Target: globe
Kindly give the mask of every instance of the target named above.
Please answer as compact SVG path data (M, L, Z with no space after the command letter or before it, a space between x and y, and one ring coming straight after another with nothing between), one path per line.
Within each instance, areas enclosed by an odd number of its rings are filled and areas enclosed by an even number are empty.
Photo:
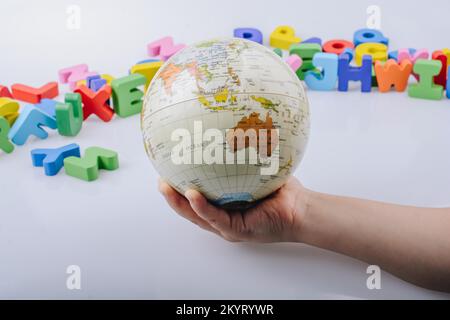
M210 201L219 206L238 207L250 205L274 192L283 185L302 159L309 135L309 108L304 88L293 70L277 55L269 49L257 43L243 39L232 38L204 41L185 48L167 60L154 76L145 94L141 116L141 127L146 151L155 169L165 181L182 194L190 188L198 190Z

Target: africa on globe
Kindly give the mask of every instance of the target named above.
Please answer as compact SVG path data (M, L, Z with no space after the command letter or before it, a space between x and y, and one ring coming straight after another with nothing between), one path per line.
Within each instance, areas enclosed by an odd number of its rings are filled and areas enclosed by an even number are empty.
M302 159L309 135L309 109L306 94L298 77L280 57L264 46L244 39L233 38L205 41L189 46L174 55L162 66L153 79L146 93L141 118L141 125L146 151L155 168L164 180L182 194L192 188L199 191L212 202L221 206L237 207L251 203L272 193L283 185Z

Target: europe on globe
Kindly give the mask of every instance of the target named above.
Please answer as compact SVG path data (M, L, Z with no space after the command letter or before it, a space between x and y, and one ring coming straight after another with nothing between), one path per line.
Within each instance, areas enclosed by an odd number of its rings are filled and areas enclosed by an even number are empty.
M141 125L145 148L152 163L163 179L182 194L190 188L196 189L216 205L233 207L251 203L270 194L283 185L302 159L308 139L310 122L308 102L304 88L297 76L281 58L269 49L257 43L243 39L232 38L206 41L186 47L168 60L155 75L146 92L141 117Z

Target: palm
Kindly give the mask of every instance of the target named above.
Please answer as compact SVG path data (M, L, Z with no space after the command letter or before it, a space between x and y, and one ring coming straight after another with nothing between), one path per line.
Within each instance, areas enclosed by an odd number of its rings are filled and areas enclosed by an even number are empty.
M273 194L256 205L256 206L244 211L228 211L215 207L208 203L204 197L196 191L191 190L186 193L188 200L164 183L160 186L161 191L165 196L170 205L181 215L203 228L215 233L231 241L249 241L264 242L287 241L292 238L294 227L300 223L304 211L301 205L305 196L303 187L296 178L291 177L286 184Z
M273 194L255 206L245 211L237 211L229 212L230 220L230 224L236 233L240 235L241 240L251 240L261 242L283 241L287 235L295 226L300 218L295 205L298 186L301 186L297 180L292 178L281 188Z

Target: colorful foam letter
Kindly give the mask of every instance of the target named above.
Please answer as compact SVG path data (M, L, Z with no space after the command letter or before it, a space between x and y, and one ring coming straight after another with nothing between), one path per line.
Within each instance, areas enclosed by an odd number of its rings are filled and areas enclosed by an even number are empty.
M279 26L271 33L270 38L270 46L278 48L288 50L293 44L300 43L302 39L296 36L295 35L295 31L292 27L288 26Z
M90 85L90 89L94 91L95 92L99 91L104 85L107 85L107 80L102 78L98 78L100 79L95 79L91 81Z
M236 28L233 33L234 37L239 38L241 38L256 42L260 44L264 43L263 42L263 36L261 31L257 29L253 28Z
M2 150L7 153L11 153L14 149L14 145L9 141L8 135L10 128L10 126L7 119L1 116L0 117L0 150Z
M12 85L12 94L14 99L35 104L40 102L43 98L51 99L58 96L59 92L58 88L58 84L55 82L51 82L39 88L35 88L21 84L16 84Z
M441 50L447 57L447 61L450 61L450 50L449 48L445 48Z
M446 97L450 99L450 66L447 67L447 72L448 76L447 78L446 93Z
M344 52L345 48L353 49L355 45L351 42L346 40L338 39L334 39L336 40L330 40L324 43L323 47L323 51L329 53L333 53L339 55Z
M447 76L447 70L448 60L446 55L441 51L434 51L432 55L432 59L441 61L442 65L440 72L437 76L434 77L434 83L443 86L444 90L446 88Z
M109 86L112 80L114 80L114 77L108 74L103 74L99 75L97 74L93 74L95 75L91 75L82 80L77 81L75 86L77 87L84 84L85 85L89 88L91 89L87 82L87 79L91 79L91 81L95 81L97 79L104 79Z
M302 43L313 43L317 44L322 45L322 39L318 37L312 37L302 41Z
M150 43L147 46L148 55L151 57L158 56L164 61L168 60L169 58L182 49L187 46L183 44L174 45L173 38L169 36L167 36Z
M91 147L86 149L84 157L81 158L72 156L64 159L64 167L66 174L87 181L92 181L97 179L99 169L114 170L118 168L119 166L118 154L114 151L98 147Z
M71 156L76 157L80 157L80 149L78 145L74 143L59 148L49 149L32 149L31 154L32 162L35 167L44 167L45 174L48 176L53 176L57 174L64 165L64 159Z
M399 63L406 59L411 61L413 65L414 65L417 60L420 59L428 59L429 57L429 53L427 49L423 49L415 50L413 54L411 54L410 50L405 48L398 50L398 55L397 60ZM414 72L413 71L413 76L418 80L419 80L419 76Z
M48 137L48 133L42 128L43 125L52 129L56 129L57 127L56 120L43 111L38 109L33 105L25 105L22 111L9 132L9 137L15 145L24 145L30 135L33 135L41 139L45 139Z
M348 91L348 83L350 80L357 81L361 81L361 92L370 92L372 84L372 57L367 55L363 57L362 66L360 67L356 67L350 66L350 62L348 54L341 54L338 59L338 91Z
M84 81L86 82L80 84L84 84L90 89L92 89L92 82L95 80L102 79L100 75L90 75L92 76L88 76ZM106 80L105 81L106 83Z
M362 43L370 42L373 43L382 43L386 45L388 45L389 41L379 30L373 29L364 28L357 30L354 34L354 38L353 42L356 47Z
M59 76L59 82L64 84L68 82L70 89L74 90L77 85L77 82L84 80L89 76L96 75L98 74L95 72L90 72L87 64L81 64L70 67L59 70L58 74Z
M76 136L80 131L82 127L83 120L83 116L82 101L80 94L74 93L67 93L65 96L65 103L58 103L56 106L56 119L58 131L60 135L67 136Z
M19 103L15 101L8 98L0 98L0 116L4 117L8 122L10 127L11 126L12 126L19 115L19 107L20 109Z
M314 90L318 90L325 91L334 89L338 76L338 55L331 53L318 53L314 55L312 62L315 67L321 67L322 71L320 75L318 75L314 72L308 71L305 75L305 82L310 89Z
M123 117L127 117L138 113L142 110L143 100L142 102L143 93L138 87L146 84L147 80L143 75L137 74L133 74L128 76L114 80L111 84L113 92L113 101L114 109L118 116Z
M398 50L397 59L398 62L402 62L403 60L407 59L411 61L413 66L417 59L428 59L429 55L429 53L427 49L426 49L411 50L407 48L403 48Z
M347 54L349 57L349 61L351 62L353 60L354 56L354 49L349 48L345 48L343 52L343 54Z
M273 51L273 52L279 56L279 57L283 57L283 53L282 49L278 48L274 48Z
M104 85L108 84L107 80L103 78L99 75L93 75L95 76L90 76L86 78L85 83L88 88L95 92L96 92L101 89Z
M301 58L297 55L290 55L286 60L286 62L291 68L295 73L301 66L302 64L302 58Z
M434 76L438 75L442 67L441 61L437 60L432 60L418 59L414 65L413 71L419 75L419 82L415 84L411 84L408 89L408 95L411 97L427 99L439 100L442 98L443 86L434 84L433 80Z
M95 76L90 76L85 80L86 86L90 89L95 92L99 91L104 85L109 84L107 80L103 78L99 75L93 75ZM109 98L108 101L105 103L110 106L111 105L110 100Z
M151 81L156 73L163 64L162 60L157 62L153 62L138 64L133 66L130 70L130 74L139 74L143 75L146 79L145 88L146 91Z
M156 62L160 61L159 59L151 58L149 59L147 59L141 60L135 63L136 64L140 64L152 62Z
M39 109L49 115L50 117L55 118L56 116L56 105L58 102L54 100L50 99L42 99L40 103L36 104L35 103L35 107Z
M398 61L398 50L393 50L395 51L390 51L388 54L388 59L393 59L397 61ZM417 49L411 48L407 48L409 55L412 56L415 54L416 50Z
M381 43L377 43L367 42L359 45L355 48L355 61L356 65L360 66L362 63L362 59L364 55L368 55L372 56L372 60L373 62L378 61L386 61L388 56L388 49L386 45Z
M0 97L13 98L13 97L8 88L4 86L1 86L0 84Z
M380 61L376 61L374 66L379 90L381 92L388 92L393 85L397 92L403 92L406 88L408 84L408 79L412 71L412 64L409 60L405 60L398 64L395 59L390 59L384 64Z
M81 96L83 107L83 119L86 120L90 115L94 114L98 116L99 118L105 122L109 122L114 116L114 112L107 103L111 95L111 87L108 85L103 86L101 89L96 92L93 91L84 85L82 85L73 92L81 94Z
M291 46L289 51L290 55L297 55L302 58L302 64L300 68L296 72L298 77L302 80L304 79L304 74L306 71L315 70L314 66L312 62L313 57L316 53L321 52L322 49L320 45L312 43L302 43L298 44L294 44Z

